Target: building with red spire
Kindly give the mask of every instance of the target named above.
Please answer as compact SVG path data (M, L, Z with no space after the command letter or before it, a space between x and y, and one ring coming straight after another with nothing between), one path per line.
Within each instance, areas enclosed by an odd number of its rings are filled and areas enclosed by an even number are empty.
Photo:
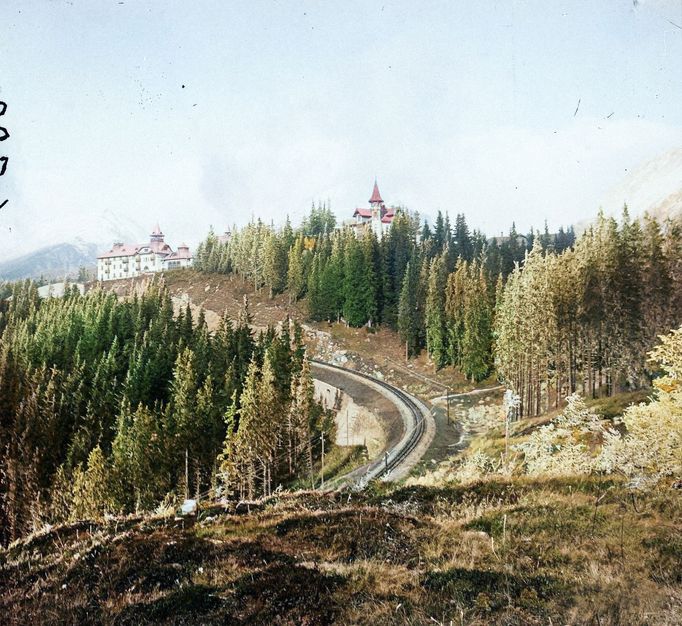
M372 195L369 201L371 205L377 204L382 205L384 204L379 191L378 186L376 178L375 180Z
M140 275L184 267L192 265L192 255L188 246L182 243L175 252L167 242L158 222L150 235L150 242L141 244L134 244L114 243L111 249L97 257L97 279L103 281L135 277Z
M396 213L396 208L387 208L381 196L376 179L375 180L373 190L369 202L369 208L356 208L353 214L354 221L353 225L359 234L371 228L379 240L389 230Z

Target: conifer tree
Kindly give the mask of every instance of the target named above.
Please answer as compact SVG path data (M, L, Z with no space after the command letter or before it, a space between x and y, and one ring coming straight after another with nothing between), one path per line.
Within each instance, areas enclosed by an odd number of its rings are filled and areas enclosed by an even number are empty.
M233 491L239 480L237 458L235 442L236 442L237 420L236 418L238 410L236 391L232 395L231 401L224 413L225 435L223 442L222 450L217 459L219 466L219 479L223 487L229 495L232 495Z
M289 471L304 469L308 476L312 477L313 467L312 440L312 432L314 413L314 388L308 360L304 359L300 373L292 381L291 395L292 399L287 418L287 431L289 446Z
M383 301L381 253L379 243L374 232L370 230L362 240L362 244L366 279L368 284L367 287L367 313L369 325L371 326L379 322Z
M241 495L247 494L250 499L254 497L256 490L256 464L258 456L260 442L259 423L260 414L259 409L260 402L258 396L259 392L258 365L253 359L248 368L241 397L241 402L239 412L239 422L236 430L232 461L235 466L235 473L239 480L239 486Z
M286 288L287 282L287 253L280 236L269 230L265 240L263 255L263 278L270 291L270 299L276 294L280 293Z
M426 302L426 339L427 349L437 369L443 367L447 360L447 342L445 320L446 252L433 259L430 264L428 286L428 292Z
M349 325L356 327L364 325L370 320L376 309L373 286L374 278L372 267L367 266L361 243L352 238L346 245L344 269L344 303L343 310L344 318Z
M277 388L277 381L273 363L272 353L269 349L265 354L259 386L260 406L258 442L257 454L261 465L262 475L263 495L270 495L272 490L273 474L275 467L275 454L279 444L281 430L283 423L282 417L286 406Z
M466 222L464 214L457 214L455 223L454 242L454 248L456 252L456 256L462 258L466 261L471 262L474 257L473 243L472 242L468 226Z
M276 417L280 408L275 386L275 377L269 354L266 353L261 377L257 362L253 359L248 370L241 398L241 406L239 412L239 425L235 437L234 454L237 471L241 476L241 491L247 494L252 499L256 493L258 483L261 483L261 493L267 494L271 487L271 474L277 442L277 425Z
M417 355L419 344L419 326L418 293L419 271L418 265L415 258L415 260L408 262L400 295L398 314L398 327L401 340L406 344L406 358Z
M449 274L446 285L445 306L448 358L449 362L457 367L461 367L463 355L463 345L465 318L466 286L468 272L468 265L466 261L460 258L457 264L455 272Z
M96 446L91 452L88 458L87 466L84 471L79 465L75 470L73 478L72 519L97 518L112 510L109 488L109 472L106 460L99 446Z
M398 329L398 311L401 291L406 271L406 266L412 255L414 247L414 236L409 217L402 213L398 213L394 219L387 237L383 238L381 243L382 253L383 297L384 305L382 313L382 319L390 328Z
M470 267L467 279L463 333L461 345L462 349L461 369L463 373L475 382L481 380L487 376L490 370L492 329L492 313L489 299L487 282L483 270L478 264L474 263Z
M324 319L328 319L327 315L329 311L327 306L322 297L322 270L320 267L322 261L320 255L315 255L308 278L307 292L308 296L308 313L311 320L320 321Z
M297 300L303 296L305 288L305 277L303 253L304 253L303 240L300 236L295 241L289 252L288 259L287 287L289 294L290 303Z

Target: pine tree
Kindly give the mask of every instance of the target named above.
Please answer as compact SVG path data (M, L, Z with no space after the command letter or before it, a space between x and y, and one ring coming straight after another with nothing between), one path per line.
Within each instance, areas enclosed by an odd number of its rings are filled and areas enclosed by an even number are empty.
M344 286L345 282L344 273L344 239L339 235L334 238L329 259L321 270L319 284L319 318L331 321L339 318L342 314L345 297Z
M467 278L462 346L461 368L463 373L475 382L481 380L487 376L490 370L492 330L492 313L490 305L487 282L483 270L479 265L474 263L470 266L470 270Z
M288 261L287 288L288 290L290 303L299 299L303 296L305 288L305 282L306 278L304 268L304 262L303 255L304 253L303 240L300 236L289 250Z
M269 230L265 240L263 255L263 278L270 291L270 299L276 294L283 292L287 285L287 254L281 239L281 237Z
M367 323L376 309L376 303L374 297L373 283L374 279L372 267L367 266L361 243L357 240L352 239L346 244L344 270L344 303L343 310L344 318L350 326L358 327Z
M275 468L275 456L280 440L280 433L283 423L282 419L285 405L282 397L277 388L277 379L274 367L272 354L269 349L265 355L259 387L260 405L260 422L258 426L259 434L257 453L262 469L262 486L264 495L270 495L272 490L273 472Z
M457 214L455 223L454 242L454 248L456 252L456 256L460 257L469 262L473 261L474 255L473 245L464 214Z
M402 288L400 294L398 313L398 326L400 338L406 344L406 357L414 356L418 353L420 327L419 326L419 320L418 301L417 297L419 277L418 263L414 260L408 262Z
M235 473L239 478L240 495L247 494L250 499L254 498L256 486L256 462L258 457L259 443L259 433L258 429L260 414L259 408L260 404L258 396L259 392L258 367L257 363L252 360L249 366L240 400L239 419L233 450L233 461L235 468Z
M323 269L320 268L321 262L320 255L315 255L308 278L307 292L308 296L308 314L311 319L317 321L328 319L328 314L329 310L322 297L322 273Z
M408 216L401 212L395 217L387 237L382 238L381 246L382 250L382 258L383 298L384 304L381 318L390 328L398 329L398 311L401 291L408 261L411 259L415 245L412 225Z
M383 296L381 274L381 254L379 244L374 232L370 230L362 240L363 258L365 269L364 273L367 281L366 306L368 321L370 326L378 322L380 312L383 302Z
M312 442L312 431L314 415L314 387L308 360L304 359L300 373L292 380L291 401L287 417L287 430L289 454L289 463L290 471L295 470L299 471L304 470L312 479L313 465Z
M254 359L249 366L241 398L241 404L239 412L239 424L235 439L233 461L241 478L241 492L248 494L248 498L253 498L256 492L256 484L260 481L263 494L267 494L271 487L271 473L277 442L277 416L281 409L275 387L275 377L269 354L266 353L261 378L258 365Z
M231 401L224 413L225 433L222 450L217 460L219 464L219 480L228 495L232 495L235 485L239 482L238 467L236 461L236 448L235 444L236 438L237 413L238 411L236 391L232 395Z
M455 272L449 274L446 285L445 304L445 309L447 336L448 361L457 367L461 367L462 363L465 314L466 285L468 272L468 265L466 261L460 258L457 264Z
M427 349L437 369L443 367L447 360L447 341L445 319L446 252L433 259L430 264L428 284L428 292L426 302L426 312L425 316Z
M97 518L112 510L109 488L109 472L107 462L99 446L96 446L89 455L86 469L82 470L80 466L75 470L73 480L73 500L72 519Z
M446 236L444 218L442 212L439 210L437 214L432 237L434 247L434 251L437 255L444 249L446 242Z

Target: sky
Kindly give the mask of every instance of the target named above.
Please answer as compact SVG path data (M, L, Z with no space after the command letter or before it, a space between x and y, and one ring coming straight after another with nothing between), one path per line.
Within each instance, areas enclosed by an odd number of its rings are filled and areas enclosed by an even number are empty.
M470 225L491 234L507 231L513 220L521 231L548 223L551 229L596 215L602 197L636 166L682 145L682 0L404 1L347 1L0 0L0 99L9 105L0 122L11 134L0 146L0 154L10 157L0 184L0 241L5 259L40 245L79 238L106 244L116 233L144 241L157 219L171 242L198 242L212 225L218 232L255 217L281 224L289 214L296 223L314 202L326 201L340 220L349 217L356 206L366 206L376 176L385 202L432 216L439 210L465 214Z

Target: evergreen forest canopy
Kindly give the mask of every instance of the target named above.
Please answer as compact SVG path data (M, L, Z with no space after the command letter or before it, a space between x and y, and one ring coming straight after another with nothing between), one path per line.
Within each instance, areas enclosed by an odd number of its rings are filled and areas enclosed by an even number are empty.
M154 281L144 293L124 300L98 289L82 297L75 288L62 299L39 300L34 282L13 283L11 297L0 304L0 537L4 544L47 522L156 508L162 501L212 491L251 497L270 493L275 485L311 484L322 432L333 441L333 416L316 403L300 326L294 323L253 336L247 302L235 323L225 316L215 333L209 333L202 312L195 320L189 306L177 312L163 283ZM682 323L682 224L671 221L661 224L646 215L641 221L630 220L626 209L620 222L602 216L576 241L572 230L521 237L513 227L508 237L489 239L479 232L470 233L463 215L458 215L453 228L441 213L432 228L405 210L398 213L388 234L378 241L369 229L360 237L350 228L338 229L328 208L315 208L296 231L288 222L280 230L254 221L222 242L212 232L197 250L196 268L208 272L234 273L272 294L287 292L291 301L306 298L312 320L342 320L354 327L385 325L398 331L411 357L425 348L436 367L455 366L475 382L494 372L520 396L519 416L539 415L576 392L587 396L608 395L647 384L658 372L646 359L659 336Z
M646 214L642 220L632 220L625 206L620 222L602 215L577 241L573 229L520 235L513 226L507 237L488 238L478 231L470 232L463 215L457 215L454 226L440 211L433 227L404 209L395 216L390 231L379 241L369 228L357 237L353 227L337 228L328 207L315 207L296 231L288 221L281 230L256 221L235 232L224 242L211 232L196 252L195 267L206 272L233 273L273 294L287 292L291 301L306 297L311 320L342 320L355 327L383 324L398 331L411 357L426 349L436 367L455 366L474 382L482 380L496 370L499 377L520 395L519 416L540 414L576 391L593 396L636 388L649 381L653 373L647 369L646 355L659 335L682 323L682 223L669 220L662 224Z
M254 337L247 302L236 324L224 316L216 333L209 333L202 312L195 321L189 306L174 316L172 301L162 283L154 282L143 294L120 302L116 296L98 289L83 297L74 289L62 299L39 300L34 282L15 283L10 300L3 301L0 321L0 539L4 544L47 522L155 508L164 498L198 494L211 488L251 496L270 492L274 485L311 477L313 463L319 452L315 443L324 430L333 442L332 416L314 401L313 386L299 325L284 323L279 333L271 328Z

